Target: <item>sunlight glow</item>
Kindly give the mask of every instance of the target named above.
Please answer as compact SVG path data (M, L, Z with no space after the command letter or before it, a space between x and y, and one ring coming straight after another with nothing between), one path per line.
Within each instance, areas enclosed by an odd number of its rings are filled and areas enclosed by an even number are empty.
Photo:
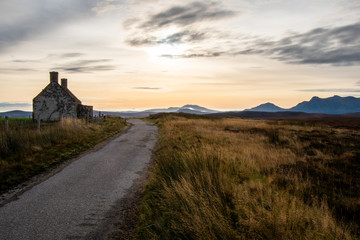
M183 45L176 45L164 44L160 44L158 45L144 48L150 59L151 60L156 60L156 59L164 57L164 55L174 56L175 57L184 54L187 48Z

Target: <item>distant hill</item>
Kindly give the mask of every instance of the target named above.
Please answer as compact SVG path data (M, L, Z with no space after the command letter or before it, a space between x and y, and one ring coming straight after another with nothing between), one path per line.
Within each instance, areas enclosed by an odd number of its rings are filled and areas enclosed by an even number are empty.
M103 111L100 113L107 115L111 115L125 117L146 117L152 114L161 113L182 113L201 114L205 114L216 113L220 111L210 109L196 105L192 105L188 104L181 107L157 108L159 109L150 109L143 111L118 111L114 112L110 111ZM98 115L98 111L94 111L94 115Z
M281 108L272 103L268 103L270 102L263 104L262 104L256 107L249 109L244 110L247 111L254 111L269 112L273 112L286 111L286 109Z
M249 118L265 118L300 117L298 118L307 117L323 117L327 114L334 114L332 115L341 114L350 117L360 117L360 98L333 96L334 97L324 98L314 97L309 100L311 101L304 101L289 109L285 109L268 102L252 108L243 111L227 112L222 112L215 110L206 108L201 106L188 104L181 107L158 108L145 110L146 111L101 111L102 114L109 115L119 116L127 118L132 117L146 117L153 114L160 113L183 113L198 114L202 115L207 114L213 114L217 116L229 116ZM20 111L13 111L0 113L0 116L19 117L32 117L32 112ZM94 115L98 115L99 111L94 110Z
M212 114L208 114L211 116L222 117L230 117L251 118L269 119L290 118L321 118L331 116L333 115L323 114L313 114L301 112L284 111L278 112L270 112L250 111L235 111L233 112L224 112Z
M253 108L247 109L244 111L249 111L272 112L279 112L283 111L292 112L317 113L330 114L340 114L353 113L360 112L360 98L350 97L345 97L335 96L327 98L320 98L315 96L309 101L304 101L291 108L287 109L281 108L271 103L265 103Z
M5 116L17 118L27 118L32 117L32 112L27 111L13 110L15 111L2 112L0 113L0 117L5 117Z
M338 114L342 114L349 113L360 112L360 98L351 97L347 97L333 96L334 97L324 98L314 97L309 101L305 101L300 103L289 110L294 111L299 111L309 113L315 113Z
M190 104L182 106L179 110L175 111L177 112L190 113L199 114L203 114L216 113L220 111L210 109L196 105L188 105Z

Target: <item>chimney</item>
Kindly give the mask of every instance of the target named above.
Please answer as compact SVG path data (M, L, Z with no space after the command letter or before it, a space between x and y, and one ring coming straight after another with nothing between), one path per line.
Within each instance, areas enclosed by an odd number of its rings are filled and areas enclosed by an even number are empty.
M62 78L61 81L61 85L63 88L67 89L67 79L66 78Z
M54 82L58 83L58 72L53 72L55 71L51 72L50 73L50 82Z

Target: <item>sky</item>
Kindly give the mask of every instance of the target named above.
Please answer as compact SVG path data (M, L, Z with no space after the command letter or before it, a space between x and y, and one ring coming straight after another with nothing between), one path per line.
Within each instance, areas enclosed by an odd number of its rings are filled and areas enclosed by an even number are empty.
M32 110L32 100L49 82L49 71L59 71L59 78L68 78L68 88L86 105L93 105L96 110L123 110L157 108L181 106L187 104L196 104L217 110L239 110L270 102L285 108L291 107L314 96L329 97L334 95L360 97L360 0L210 0L206 1L178 0L169 1L159 0L0 0L0 112L14 109Z

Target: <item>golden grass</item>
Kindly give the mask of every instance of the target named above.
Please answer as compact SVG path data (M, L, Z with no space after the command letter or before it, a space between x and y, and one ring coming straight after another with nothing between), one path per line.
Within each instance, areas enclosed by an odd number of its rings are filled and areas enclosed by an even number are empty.
M83 151L88 149L100 142L122 131L126 125L123 119L115 117L108 117L105 122L94 123L86 124L86 120L74 119L64 119L60 122L42 123L40 133L37 129L37 125L29 119L10 119L9 124L9 130L6 132L4 128L0 128L0 192L6 191L10 188L34 175L44 171L50 167L66 160L74 157Z
M360 135L359 131L346 129L332 129L322 124L310 126L290 125L284 122L257 120L227 119L190 119L169 114L155 120L160 127L160 138L155 157L155 164L152 177L146 188L143 201L138 232L139 239L355 239L359 229L358 209L360 197L358 191L348 184L356 182L355 175L351 180L349 169L342 171L330 164L340 161L354 163L354 158L360 151L357 141ZM342 149L341 144L345 137L353 146L352 150ZM339 212L349 211L343 217Z

